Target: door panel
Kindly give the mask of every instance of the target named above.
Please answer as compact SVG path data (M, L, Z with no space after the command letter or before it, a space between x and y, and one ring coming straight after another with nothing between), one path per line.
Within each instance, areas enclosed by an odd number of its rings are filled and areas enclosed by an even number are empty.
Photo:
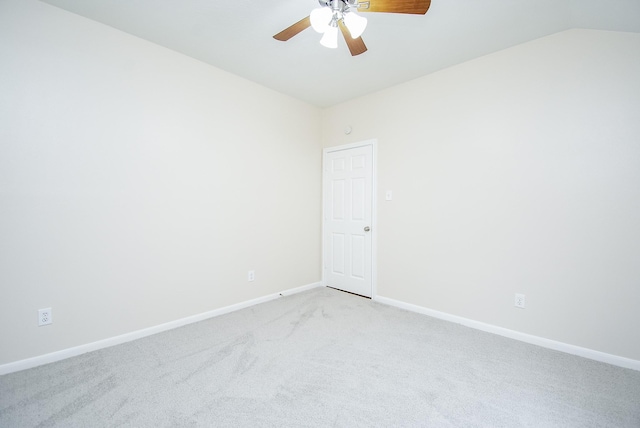
M351 271L352 277L364 280L365 276L365 271L364 260L366 256L366 252L365 248L366 244L364 236L358 236L352 235L351 240L351 251L352 249L351 264L352 262Z
M344 265L346 257L345 256L345 240L344 234L336 233L332 233L332 257L331 272L336 275L344 275L345 272Z
M366 200L365 193L366 189L365 178L353 178L351 181L351 198L352 202L351 219L353 221L365 221L366 215Z
M372 225L373 197L373 145L364 145L359 147L325 152L323 175L324 237L324 275L326 285L368 297L372 297L372 235L370 229Z
M332 180L332 207L331 218L335 221L344 220L344 216L345 208L344 210L345 201L344 180Z

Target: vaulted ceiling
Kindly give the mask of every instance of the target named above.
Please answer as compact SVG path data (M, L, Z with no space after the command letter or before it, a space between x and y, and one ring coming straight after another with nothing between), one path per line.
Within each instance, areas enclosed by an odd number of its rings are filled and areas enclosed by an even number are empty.
M309 28L286 42L275 41L272 36L307 15L319 5L317 0L225 0L41 0L48 3L182 53L278 91L321 107L329 106L415 78L484 55L547 35L572 28L582 28L634 32L640 32L640 0L433 0L426 15L367 13L368 26L363 37L369 51L355 57L351 56L343 40L339 40L338 49L329 49L319 45L320 35Z

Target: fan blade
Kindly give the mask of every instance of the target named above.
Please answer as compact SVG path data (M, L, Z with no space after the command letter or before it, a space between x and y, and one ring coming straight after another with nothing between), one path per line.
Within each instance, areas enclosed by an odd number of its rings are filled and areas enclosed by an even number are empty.
M279 33L273 36L274 39L281 41L286 41L293 37L302 31L310 27L311 26L310 17L308 16L302 19Z
M364 1L358 1L357 12L379 12L394 13L417 14L426 14L430 6L431 0L368 0Z
M367 49L361 37L355 38L357 39L352 38L350 33L348 29L344 24L341 19L338 24L350 51L352 56L355 56L363 53L367 51Z

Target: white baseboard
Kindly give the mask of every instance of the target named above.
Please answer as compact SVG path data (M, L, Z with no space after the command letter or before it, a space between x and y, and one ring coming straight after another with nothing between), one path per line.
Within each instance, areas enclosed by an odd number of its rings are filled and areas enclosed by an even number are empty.
M0 365L0 375L6 374L35 367L69 358L93 351L117 345L176 328L232 312L276 299L280 297L294 294L322 286L322 282L317 282L257 298L221 308L209 311L140 330L82 345L18 361Z
M531 344L602 362L621 367L640 371L640 361L614 355L590 349L564 343L504 328L457 316L385 297L375 295L374 300L378 302L425 315L459 324L472 328L506 337Z

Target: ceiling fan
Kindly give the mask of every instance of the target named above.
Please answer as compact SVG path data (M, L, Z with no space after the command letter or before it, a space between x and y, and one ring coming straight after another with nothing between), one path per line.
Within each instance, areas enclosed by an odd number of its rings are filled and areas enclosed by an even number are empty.
M331 48L337 48L338 28L340 30L353 57L363 53L368 50L360 37L367 24L367 19L354 12L372 12L418 14L426 14L430 6L431 0L369 0L365 1L355 0L318 0L320 7L312 10L311 14L273 36L277 40L286 41L311 26L318 32L323 34L320 43L324 46Z

